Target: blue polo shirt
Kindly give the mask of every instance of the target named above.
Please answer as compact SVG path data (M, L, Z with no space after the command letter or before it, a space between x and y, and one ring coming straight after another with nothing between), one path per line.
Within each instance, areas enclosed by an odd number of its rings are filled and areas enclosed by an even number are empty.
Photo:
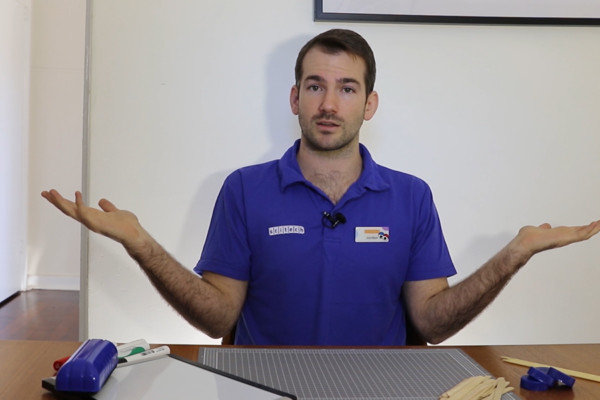
M449 276L456 273L444 239L430 189L425 182L413 176L376 165L364 145L359 146L363 161L362 174L335 206L324 193L303 177L296 159L298 141L278 160L239 169L227 178L217 199L201 258L194 270L199 274L208 271L249 282L247 296L237 327L236 344L279 345L404 345L406 340L405 315L401 299L403 283L408 280L422 280ZM323 217L324 212L343 215L347 221L333 228Z

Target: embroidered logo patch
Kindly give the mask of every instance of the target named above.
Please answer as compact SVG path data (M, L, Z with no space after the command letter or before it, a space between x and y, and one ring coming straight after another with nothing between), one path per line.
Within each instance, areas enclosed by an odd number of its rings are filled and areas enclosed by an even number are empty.
M303 226L293 225L284 225L282 226L278 226L270 227L268 228L269 236L281 235L286 234L304 234L305 230Z
M355 227L355 242L359 243L374 242L384 243L389 242L390 238L390 232L389 227Z

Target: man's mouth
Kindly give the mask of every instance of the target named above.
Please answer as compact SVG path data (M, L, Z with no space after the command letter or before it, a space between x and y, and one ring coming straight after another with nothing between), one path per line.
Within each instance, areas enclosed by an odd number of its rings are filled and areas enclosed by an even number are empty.
M327 128L340 126L340 124L338 121L330 119L318 119L316 122L317 126Z

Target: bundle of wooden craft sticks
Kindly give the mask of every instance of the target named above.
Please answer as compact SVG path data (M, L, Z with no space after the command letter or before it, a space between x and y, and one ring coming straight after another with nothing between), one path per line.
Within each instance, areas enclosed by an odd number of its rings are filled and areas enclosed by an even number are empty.
M444 393L438 398L441 400L500 400L503 394L510 392L515 388L509 387L509 382L502 378L494 379L488 376L474 376L464 380L451 389Z

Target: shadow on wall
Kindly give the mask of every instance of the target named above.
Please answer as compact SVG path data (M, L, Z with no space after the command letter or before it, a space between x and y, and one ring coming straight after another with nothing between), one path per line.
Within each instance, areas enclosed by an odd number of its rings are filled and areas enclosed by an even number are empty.
M297 37L283 42L274 48L269 57L265 72L267 85L265 96L265 115L270 146L261 156L257 154L256 163L260 163L280 158L287 149L300 136L297 118L291 111L289 101L290 88L295 84L294 70L297 54L302 46L310 39L311 35ZM211 213L206 213L207 210L212 210L219 191L223 182L233 170L222 170L212 174L199 185L188 213L180 241L181 245L176 254L197 254L197 258L190 267L194 266L200 256L209 224ZM244 167L239 165L234 168Z

